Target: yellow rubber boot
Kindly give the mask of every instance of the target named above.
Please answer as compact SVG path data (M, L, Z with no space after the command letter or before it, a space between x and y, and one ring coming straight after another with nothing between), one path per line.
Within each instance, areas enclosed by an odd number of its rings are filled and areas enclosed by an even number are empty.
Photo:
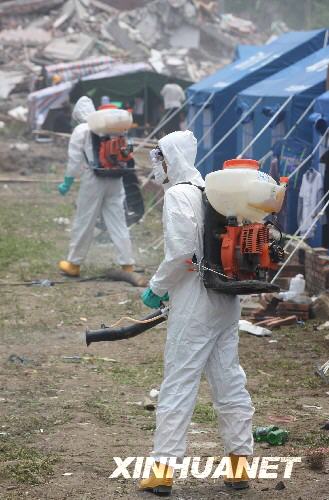
M232 473L233 477L224 476L224 484L228 487L235 490L241 490L249 488L249 478L247 470L244 466L244 462L247 457L240 455L231 454L229 455L231 462ZM239 458L240 459L240 466L239 463Z
M122 265L121 267L122 271L128 272L132 273L134 270L134 266L132 265Z
M139 484L139 490L147 491L159 496L170 496L171 494L173 482L173 475L174 471L172 467L162 464L156 461L151 471L150 477L142 480Z
M67 261L60 261L59 264L59 269L64 273L69 276L73 277L77 277L80 276L80 266L69 262Z

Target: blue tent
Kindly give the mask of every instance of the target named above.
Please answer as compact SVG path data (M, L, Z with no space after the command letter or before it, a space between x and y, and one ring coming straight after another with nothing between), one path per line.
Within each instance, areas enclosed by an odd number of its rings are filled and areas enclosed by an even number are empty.
M326 30L323 29L305 32L296 32L286 33L270 44L259 47L258 51L245 59L240 59L220 70L213 75L188 88L187 94L190 99L189 116L189 122L207 100L208 104L192 125L193 131L199 140L209 131L205 138L199 144L197 161L199 161L212 147L234 124L236 120L236 115L233 103L227 110L224 115L211 130L211 127L216 118L228 105L237 94L246 88L274 74L283 68L288 66L323 47L326 42ZM220 168L225 160L234 157L236 153L236 135L234 132L222 146L219 151L217 150L203 163L198 166L203 175L213 170Z
M254 110L238 127L237 151L240 153L283 105L289 98L290 100L287 105L267 129L243 156L259 159L270 150L272 145L286 134L296 122L310 103L326 90L326 78L329 61L329 45L272 76L267 78L239 93L236 110L235 120L237 121L242 113L246 113L257 101L261 100ZM307 115L294 132L294 136L312 143L312 127Z
M277 116L269 127L261 134L256 142L242 156L260 159L273 148L278 164L276 169L278 176L290 175L310 153L312 149L313 131L310 116L313 101L325 91L327 70L329 62L329 45L289 67L245 90L239 94L237 106L241 113L246 113L256 102L260 102L252 113L241 123L238 129L238 153L245 149L252 139L264 128L271 118L278 112ZM313 162L309 161L289 182L285 205L280 215L280 222L285 232L293 233L300 224L301 219L298 213L301 200L301 188L304 175ZM309 112L294 130L288 139L283 139L310 105L311 107ZM273 157L263 164L263 170L268 171L273 175ZM319 165L314 165L316 171ZM315 240L310 243L316 245Z

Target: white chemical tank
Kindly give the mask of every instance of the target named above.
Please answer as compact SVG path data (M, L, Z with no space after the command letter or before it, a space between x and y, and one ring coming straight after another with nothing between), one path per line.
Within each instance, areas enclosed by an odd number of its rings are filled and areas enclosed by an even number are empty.
M208 174L205 179L205 192L210 203L215 210L227 217L234 216L241 222L247 220L253 223L262 221L268 214L279 212L283 204L287 182L287 178L280 178L280 185L269 175L259 171L259 164L256 160L244 159L234 159L225 162L222 170Z
M89 115L87 119L88 125L91 131L98 135L105 135L113 133L122 133L126 131L131 127L133 122L132 115L129 111L120 109L102 109L94 112Z

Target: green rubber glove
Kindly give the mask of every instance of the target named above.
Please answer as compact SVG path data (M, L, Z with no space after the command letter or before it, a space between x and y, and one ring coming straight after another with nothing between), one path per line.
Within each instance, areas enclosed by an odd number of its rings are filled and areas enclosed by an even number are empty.
M60 194L64 196L65 195L68 193L74 181L74 177L66 176L64 178L64 182L58 185L57 188Z
M153 293L151 289L149 288L148 288L141 294L141 298L144 304L149 307L155 309L157 309L161 307L161 302L165 301L169 301L169 297L168 293L167 293L162 296L161 297Z

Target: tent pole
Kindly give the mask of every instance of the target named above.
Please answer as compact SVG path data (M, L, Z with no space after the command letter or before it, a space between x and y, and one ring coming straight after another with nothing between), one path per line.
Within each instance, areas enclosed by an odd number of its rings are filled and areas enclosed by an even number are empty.
M272 117L266 124L258 133L252 140L243 150L238 156L237 158L242 158L243 156L253 145L269 127L293 98L292 94L283 104Z
M301 228L304 223L303 224L302 223L291 237L284 247L284 251L285 250L290 246L292 240L297 236L300 231ZM317 210L328 195L329 193L329 189L319 201L313 209L311 213L311 215Z
M313 99L311 102L300 116L296 122L287 133L283 138L283 140L286 140L299 125L304 118L308 112L313 106L315 102L316 99ZM273 151L271 149L258 161L262 164L265 160L271 156Z
M318 213L315 217L314 220L304 235L298 243L292 252L287 259L280 268L270 283L274 283L277 279L278 277L286 266L289 263L293 256L301 245L307 238L311 231L318 221L325 213L326 208L329 206L329 199L326 204L324 206Z
M211 100L214 94L215 93L211 93L208 98L203 104L199 110L197 112L192 118L188 124L187 125L187 129L189 129L194 122L195 122L198 117L209 103Z
M210 149L198 163L196 166L197 168L226 140L232 133L243 121L258 105L262 100L262 98L259 98L247 112L241 116L241 117L221 139Z
M199 141L199 144L203 143L202 142L209 134L211 132L218 122L224 115L235 101L236 101L238 96L236 94L229 102L222 112L218 115L213 123L209 129L205 133L201 138Z
M178 113L191 101L192 97L191 97L185 101L184 102L180 108L178 108L163 121L160 122L157 127L155 127L151 133L144 139L144 141L139 144L134 151L137 152L147 144L148 140L154 136L169 120Z
M329 127L328 127L325 132L316 145L312 151L309 155L309 156L305 158L299 166L288 176L288 180L289 180L298 173L301 168L313 157L314 153L318 150L326 136L329 130Z

